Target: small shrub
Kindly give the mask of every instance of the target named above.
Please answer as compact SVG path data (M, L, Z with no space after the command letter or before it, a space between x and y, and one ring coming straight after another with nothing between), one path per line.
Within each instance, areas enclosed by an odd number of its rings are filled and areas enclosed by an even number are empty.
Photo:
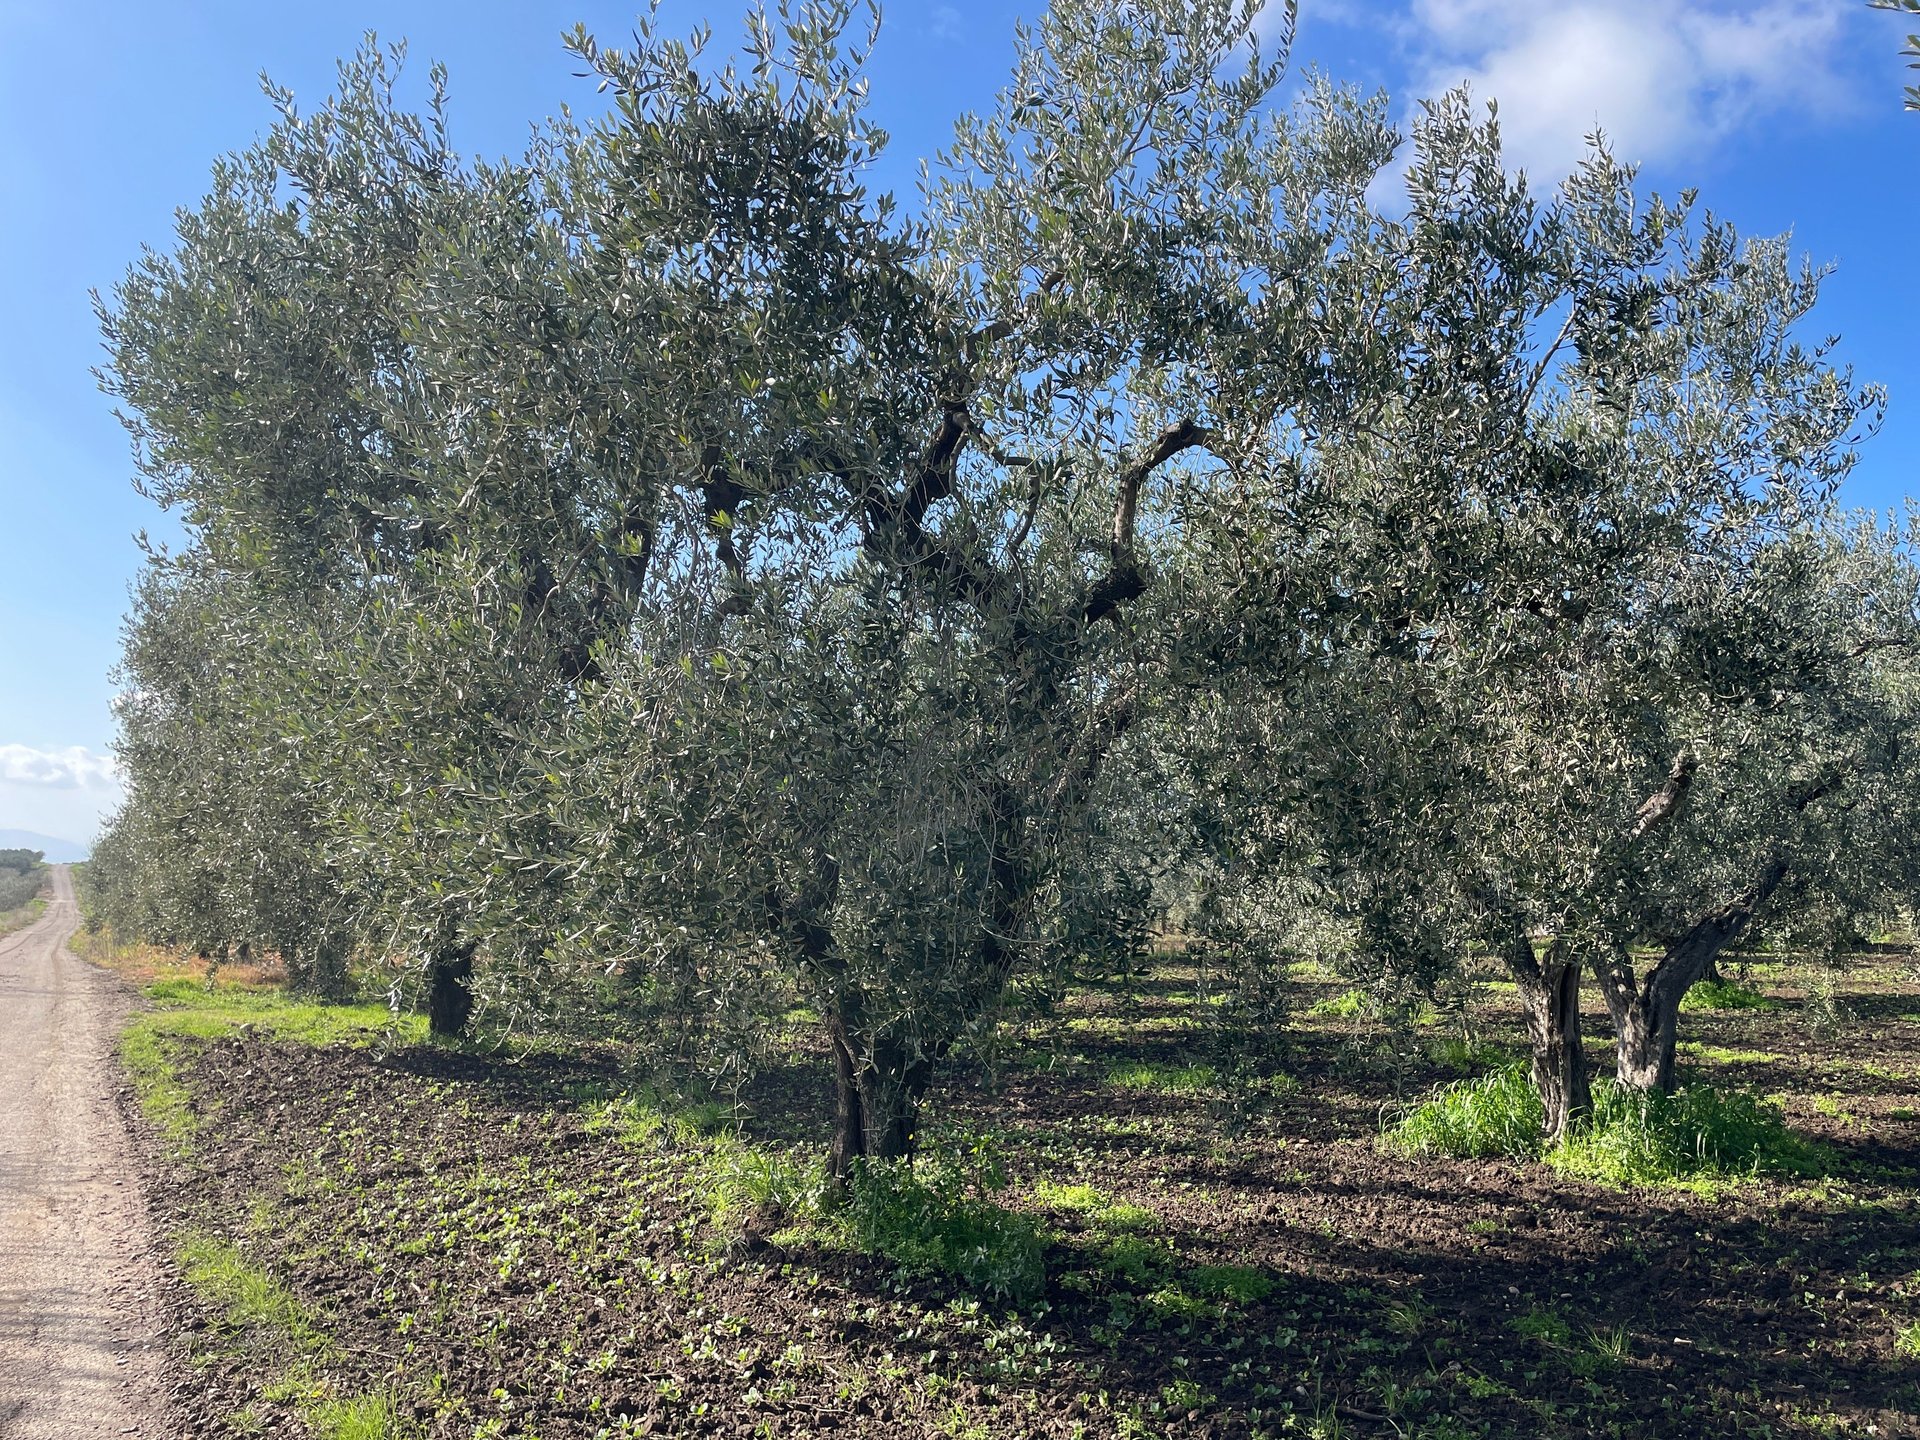
M1429 1098L1402 1116L1388 1131L1388 1139L1400 1148L1417 1153L1436 1152L1467 1159L1536 1155L1540 1149L1545 1113L1524 1068L1516 1063L1476 1079L1459 1081L1436 1088Z
M1719 980L1703 980L1695 984L1682 999L1680 1008L1684 1011L1713 1010L1774 1010L1779 1008L1778 1002L1757 991L1734 982Z
M855 1167L848 1202L838 1218L859 1248L888 1257L908 1268L950 1275L986 1293L1021 1301L1037 1293L1044 1283L1043 1241L1037 1220L1006 1209L976 1192L972 1170L932 1155L917 1172L906 1161L864 1162Z
M1198 1266L1188 1274L1188 1282L1192 1289L1205 1296L1229 1300L1242 1304L1253 1303L1265 1298L1274 1288L1274 1281L1265 1271L1250 1267L1227 1265Z

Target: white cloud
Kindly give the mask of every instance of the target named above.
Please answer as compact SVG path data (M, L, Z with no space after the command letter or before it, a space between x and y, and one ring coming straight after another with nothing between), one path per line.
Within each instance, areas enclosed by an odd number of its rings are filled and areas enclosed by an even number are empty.
M80 745L58 750L42 750L19 744L0 745L0 783L45 789L110 791L118 788L117 768L111 757L97 754Z
M1479 100L1497 99L1508 163L1542 181L1566 175L1584 151L1586 135L1599 127L1622 160L1653 163L1701 155L1761 114L1782 109L1831 113L1847 105L1847 88L1836 66L1844 16L1833 0L1761 0L1758 4L1660 3L1656 0L1581 0L1553 7L1527 0L1412 0L1401 29L1416 94L1433 95L1466 80Z

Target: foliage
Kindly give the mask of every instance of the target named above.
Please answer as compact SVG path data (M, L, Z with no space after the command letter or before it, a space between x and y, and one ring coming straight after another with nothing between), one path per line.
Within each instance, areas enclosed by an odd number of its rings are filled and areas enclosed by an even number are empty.
M37 851L18 849L0 849L0 914L20 909L31 902L45 883L46 872L43 853Z
M1665 1095L1607 1082L1596 1087L1594 1112L1551 1146L1542 1142L1541 1105L1523 1067L1514 1064L1476 1079L1448 1083L1387 1127L1386 1138L1399 1148L1470 1158L1540 1158L1559 1170L1617 1186L1660 1185L1700 1178L1742 1177L1760 1172L1811 1174L1821 1165L1816 1148L1787 1130L1778 1107L1767 1100L1697 1082Z
M1920 0L1867 0L1872 7L1912 16L1920 16ZM1920 69L1920 35L1910 35L1904 54L1912 58L1913 62L1909 68ZM1908 110L1920 110L1920 86L1908 86L1905 92L1905 105Z
M1612 1084L1598 1087L1593 1120L1574 1130L1546 1156L1550 1164L1567 1172L1619 1186L1668 1183L1699 1177L1739 1177L1763 1171L1779 1174L1814 1174L1822 1164L1816 1148L1795 1136L1783 1123L1779 1108L1767 1100L1694 1082L1665 1095Z
M910 1166L904 1161L865 1160L854 1170L848 1197L838 1222L859 1248L891 1259L907 1267L952 1276L985 1293L1017 1301L1030 1300L1045 1283L1044 1241L1034 1218L1001 1207L988 1196L1004 1184L982 1187L980 1172L968 1163L936 1154Z
M1287 958L1331 957L1390 1013L1491 953L1521 982L1550 1129L1585 1103L1577 985L1594 967L1620 1022L1622 1078L1664 1087L1683 982L1751 924L1831 926L1912 895L1920 854L1905 816L1917 577L1909 534L1827 508L1883 398L1799 337L1823 275L1679 199L1649 198L1601 146L1551 195L1507 174L1497 124L1461 91L1428 103L1402 137L1385 106L1312 78L1277 106L1289 35L1248 0L1061 1L1019 35L1008 87L930 163L916 214L868 186L885 138L866 115L866 36L854 0L803 0L751 14L736 58L666 36L650 11L625 49L576 31L568 47L607 100L592 122L562 111L513 159L469 161L452 146L442 71L416 111L402 102L402 52L367 43L316 110L269 86L274 121L99 308L143 490L184 521L187 544L150 555L127 628L119 753L129 792L87 877L97 922L219 959L274 954L300 990L346 996L356 961L446 1031L606 1030L717 1094L740 1084L800 1006L835 1062L831 1188L872 1192L879 1234L998 1223L902 1175L936 1069L1027 999L1137 953L1157 916L1176 912L1223 947L1231 974L1209 1064L1131 1078L1161 1088L1231 1087L1271 1066ZM1369 198L1400 174L1404 209Z
M1413 1152L1434 1152L1462 1158L1483 1158L1536 1155L1541 1148L1542 1107L1523 1066L1516 1063L1480 1077L1444 1085L1389 1127L1386 1133L1392 1142Z
M1686 994L1681 1003L1681 1010L1766 1010L1778 1008L1778 1002L1752 988L1733 981L1708 979L1696 982Z

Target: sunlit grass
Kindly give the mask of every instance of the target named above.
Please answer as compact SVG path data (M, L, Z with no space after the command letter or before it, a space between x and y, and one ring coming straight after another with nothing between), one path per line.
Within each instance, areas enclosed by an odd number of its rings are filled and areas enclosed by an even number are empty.
M155 1008L134 1018L122 1035L118 1049L146 1116L160 1134L177 1147L187 1147L200 1120L179 1074L175 1056L182 1042L217 1040L247 1026L302 1045L367 1044L383 1038L412 1043L425 1039L425 1021L419 1017L395 1017L384 1006L328 1004L294 1000L280 990L221 985L209 989L205 981L176 977L150 983L145 991Z
M1820 1150L1788 1129L1778 1106L1762 1098L1703 1084L1684 1087L1671 1094L1645 1093L1605 1079L1594 1086L1594 1112L1550 1148L1542 1136L1544 1111L1523 1066L1515 1064L1475 1079L1445 1084L1386 1128L1384 1138L1392 1147L1415 1153L1442 1153L1461 1158L1536 1158L1567 1173L1621 1187L1742 1178L1760 1173L1809 1174L1820 1169Z

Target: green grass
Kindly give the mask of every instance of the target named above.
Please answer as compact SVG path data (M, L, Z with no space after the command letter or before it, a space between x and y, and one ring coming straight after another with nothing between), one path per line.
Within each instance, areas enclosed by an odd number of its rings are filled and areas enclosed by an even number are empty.
M119 1043L120 1054L148 1120L177 1150L189 1147L199 1120L175 1062L182 1043L222 1039L245 1026L267 1032L277 1038L304 1045L367 1044L386 1037L416 1042L425 1038L425 1021L418 1017L395 1017L382 1005L335 1005L293 1000L280 991L225 987L209 989L205 982L176 979L153 983L144 990L156 1007L131 1021Z
M846 1202L833 1218L860 1250L890 1258L909 1270L953 1276L977 1291L1021 1302L1036 1296L1045 1284L1044 1237L1037 1219L999 1206L982 1193L977 1173L940 1155L925 1156L917 1170L904 1161L868 1162L856 1165Z
M412 1433L412 1427L399 1413L391 1397L384 1395L372 1395L339 1400L322 1401L306 1408L303 1415L319 1440L393 1440Z
M1471 1076L1510 1063L1513 1057L1509 1048L1490 1042L1456 1035L1436 1039L1428 1045L1428 1054L1435 1063L1462 1076Z
M1174 1065L1136 1062L1110 1067L1106 1073L1106 1082L1117 1087L1180 1095L1201 1093L1217 1089L1221 1078L1215 1067L1206 1064Z
M1684 1011L1715 1010L1774 1010L1779 1008L1779 1002L1753 989L1730 981L1703 980L1695 984L1682 999L1680 1008Z
M1336 995L1319 1000L1309 1007L1309 1013L1317 1017L1344 1019L1354 1019L1368 1017L1377 1013L1377 1007L1369 996L1357 989L1350 989Z
M291 1293L229 1243L202 1232L190 1232L177 1247L176 1260L187 1283L254 1352L270 1359L261 1376L260 1394L266 1399L293 1404L316 1440L403 1440L415 1431L388 1394L341 1395L317 1372L334 1350L316 1316Z
M237 1248L212 1236L197 1232L188 1235L178 1247L176 1258L184 1278L201 1297L221 1312L226 1325L239 1330L257 1326L271 1332L277 1345L300 1355L313 1355L324 1349L324 1337L300 1302L263 1271L248 1262Z
M1275 1287L1275 1281L1265 1271L1251 1267L1228 1265L1199 1266L1188 1273L1187 1282L1191 1289L1204 1296L1245 1304L1257 1302L1270 1294Z
M1159 1228L1159 1217L1152 1210L1136 1205L1119 1202L1092 1186L1083 1184L1066 1185L1043 1181L1034 1187L1034 1199L1049 1210L1082 1214L1090 1226L1101 1231L1118 1234L1132 1234Z
M1388 1130L1387 1139L1398 1148L1415 1153L1440 1153L1462 1158L1522 1157L1540 1153L1544 1112L1523 1065L1512 1064L1478 1078L1459 1081L1437 1088L1426 1101L1416 1106Z
M1786 1057L1778 1053L1748 1049L1722 1047L1696 1042L1682 1042L1676 1047L1679 1055L1690 1060L1723 1065L1777 1064Z
M1670 1184L1738 1178L1762 1172L1798 1175L1817 1173L1823 1160L1818 1148L1789 1131L1776 1104L1744 1093L1696 1083L1667 1095L1641 1093L1604 1079L1594 1087L1594 1114L1549 1149L1541 1138L1543 1110L1523 1067L1515 1064L1479 1078L1443 1086L1386 1130L1387 1143L1411 1152L1439 1152L1463 1158L1537 1158L1565 1172L1619 1187Z

